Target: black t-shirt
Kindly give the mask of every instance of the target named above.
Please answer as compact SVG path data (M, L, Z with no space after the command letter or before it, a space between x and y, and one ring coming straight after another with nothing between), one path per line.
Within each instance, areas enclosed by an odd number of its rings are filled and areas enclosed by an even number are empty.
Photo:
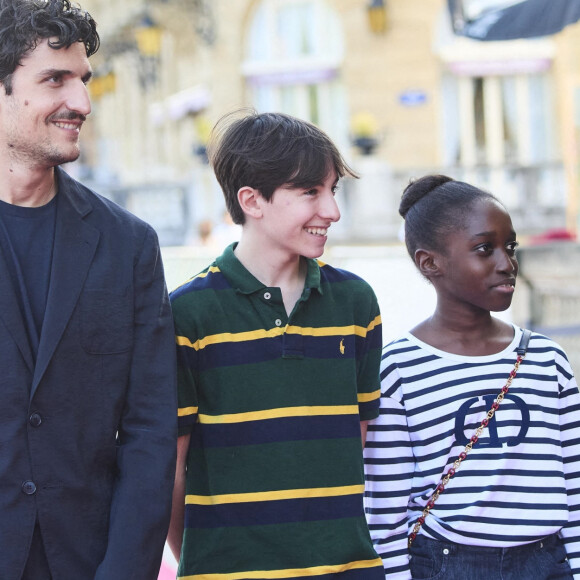
M48 204L38 207L22 207L0 201L0 243L9 268L13 284L18 295L23 316L25 320L32 349L36 356L46 307L50 279L56 218L56 196Z

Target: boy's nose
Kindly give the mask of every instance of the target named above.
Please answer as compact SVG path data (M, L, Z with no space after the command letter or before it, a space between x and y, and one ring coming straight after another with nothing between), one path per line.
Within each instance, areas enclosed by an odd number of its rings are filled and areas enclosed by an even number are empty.
M321 212L321 216L334 222L338 222L341 216L336 199L333 193L329 191L329 193L325 195L322 203Z

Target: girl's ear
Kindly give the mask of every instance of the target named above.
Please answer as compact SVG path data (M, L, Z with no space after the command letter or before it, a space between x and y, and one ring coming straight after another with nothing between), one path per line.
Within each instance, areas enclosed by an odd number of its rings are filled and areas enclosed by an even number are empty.
M429 279L441 276L442 274L442 256L438 253L434 251L422 249L416 249L414 257L416 266L424 277Z
M247 217L258 219L262 217L262 213L260 201L262 196L258 190L249 186L245 186L240 188L237 195L239 204L242 210Z

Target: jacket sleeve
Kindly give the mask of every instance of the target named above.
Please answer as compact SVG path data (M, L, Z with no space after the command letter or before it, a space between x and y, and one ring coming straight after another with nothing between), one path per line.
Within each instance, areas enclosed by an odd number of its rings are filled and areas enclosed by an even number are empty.
M152 228L148 227L139 255L134 259L134 335L132 356L123 412L117 435L117 474L111 508L107 551L96 573L95 580L157 580L169 523L176 456L177 416L175 345L173 325L157 237Z
M364 452L366 479L365 506L369 528L376 551L383 561L386 580L411 580L407 543L408 539L408 525L407 508L412 486L412 480L414 469L414 460L404 406L397 397L390 394L397 389L398 373L395 365L389 368L387 356L382 362L382 391L379 417L369 423L366 444Z

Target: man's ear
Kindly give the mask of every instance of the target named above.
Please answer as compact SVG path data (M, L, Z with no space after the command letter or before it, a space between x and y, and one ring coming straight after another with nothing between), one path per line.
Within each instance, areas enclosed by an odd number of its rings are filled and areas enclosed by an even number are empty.
M429 279L441 276L442 274L443 257L437 252L420 248L416 250L414 255L415 263L420 272L424 277Z
M245 186L240 188L237 195L239 204L242 210L247 217L251 217L255 219L258 219L262 217L262 211L260 201L262 196L258 190L249 186Z

